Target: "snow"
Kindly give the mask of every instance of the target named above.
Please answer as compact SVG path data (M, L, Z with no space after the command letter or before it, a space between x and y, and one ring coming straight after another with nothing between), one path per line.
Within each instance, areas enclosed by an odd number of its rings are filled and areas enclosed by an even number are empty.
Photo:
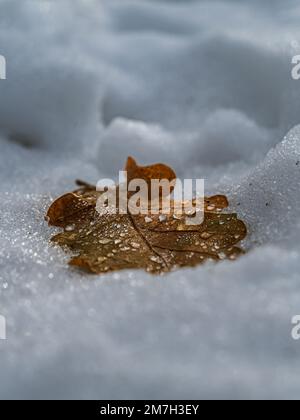
M300 83L291 78L291 60L300 50L299 5L296 0L214 1L192 0L62 0L58 1L0 0L0 52L7 60L7 80L0 80L0 245L0 314L7 318L7 341L0 340L0 398L299 398L300 374L300 344L291 338L291 318L300 312L299 283L300 128L299 124ZM207 193L227 193L234 209L248 223L249 235L244 244L247 254L236 262L211 263L199 268L182 270L164 277L153 277L142 272L124 272L92 278L67 266L68 257L62 250L48 246L52 231L43 220L46 210L54 198L72 189L77 177L96 184L99 178L117 176L129 153L143 163L164 162L173 166L180 177L205 177Z

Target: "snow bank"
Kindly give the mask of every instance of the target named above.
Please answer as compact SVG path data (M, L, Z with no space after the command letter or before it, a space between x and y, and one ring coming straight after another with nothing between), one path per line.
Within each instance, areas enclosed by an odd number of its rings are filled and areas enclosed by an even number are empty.
M299 231L300 225L299 216L300 192L300 125L291 130L288 134L278 146L270 151L265 159L234 189L234 194L235 200L231 203L239 207L241 212L247 219L249 224L252 228L252 239L253 243L264 243L269 242L276 243L281 242L293 249L295 245L291 239L292 235Z
M211 1L63 0L55 2L28 0L0 0L0 53L7 58L7 80L0 82L0 239L0 314L7 318L7 341L0 341L0 397L5 398L246 398L264 397L299 398L299 344L291 339L291 317L300 312L299 285L299 189L300 131L299 124L300 84L291 78L291 57L299 52L299 7L296 1ZM205 177L208 193L227 192L233 207L249 225L249 235L244 245L249 252L238 261L180 271L163 278L155 278L140 272L126 272L93 279L67 266L67 256L59 249L49 247L50 231L43 219L47 207L53 198L72 188L77 177L96 183L99 177L115 176L129 153L144 163L162 161L171 164L180 176Z

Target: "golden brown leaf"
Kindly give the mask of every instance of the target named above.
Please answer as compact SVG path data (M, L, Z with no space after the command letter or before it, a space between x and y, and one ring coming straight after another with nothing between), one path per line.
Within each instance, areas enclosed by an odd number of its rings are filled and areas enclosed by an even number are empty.
M131 157L129 157L125 168L127 172L128 176L128 182L134 179L141 179L145 180L150 187L152 179L160 180L165 179L169 181L172 181L176 179L176 175L172 168L166 165L162 164L156 164L148 166L139 166L135 160Z
M151 181L155 179L159 181L166 180L171 182L176 180L176 175L172 168L164 164L156 164L148 166L139 166L133 157L128 157L127 163L125 167L125 171L127 171L127 179L128 185L132 180L141 179L147 182L148 190L148 197L149 201L154 200L160 198L158 197L152 196L151 185ZM161 199L164 192L160 188L159 193ZM174 192L174 187L170 187L170 193Z
M80 267L97 274L126 269L143 269L154 274L168 272L180 267L192 267L203 263L208 260L217 261L227 259L236 259L243 251L236 245L246 237L247 231L245 224L237 218L237 214L227 214L222 211L228 207L228 201L226 197L221 195L205 198L204 222L200 225L190 226L185 223L186 215L177 216L174 205L169 215L165 216L161 214L148 216L127 214L99 214L96 209L96 202L101 194L91 185L78 181L79 190L65 195L55 201L48 210L47 217L50 226L62 227L65 231L52 238L53 242L72 251L75 255L70 262L71 265ZM129 158L127 163L128 179L140 178L145 179L148 184L153 178L173 180L177 177L171 168L160 164L147 167L139 167L133 159Z

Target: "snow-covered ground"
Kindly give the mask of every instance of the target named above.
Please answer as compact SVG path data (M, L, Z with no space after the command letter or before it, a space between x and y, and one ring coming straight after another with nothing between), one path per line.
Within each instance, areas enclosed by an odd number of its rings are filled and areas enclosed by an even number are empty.
M0 0L0 52L7 60L7 80L0 80L0 313L7 319L7 341L0 341L0 398L299 398L300 378L300 343L291 339L291 317L300 313L299 239L300 235L300 127L292 128L300 123L300 82L291 78L291 58L300 52L300 9L298 0L56 0ZM232 206L249 225L249 236L244 245L249 252L238 261L183 270L162 278L139 272L124 272L102 277L90 277L67 266L68 257L60 250L49 247L49 238L53 233L42 219L52 199L72 189L77 177L95 183L100 177L115 176L129 153L145 164L162 161L173 166L180 176L206 178L207 193L228 193Z

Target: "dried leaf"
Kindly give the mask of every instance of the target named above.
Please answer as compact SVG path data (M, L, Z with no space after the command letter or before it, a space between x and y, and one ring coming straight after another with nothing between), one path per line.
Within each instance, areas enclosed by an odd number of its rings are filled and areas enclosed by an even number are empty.
M177 216L174 204L170 213L166 216L162 214L148 216L127 214L99 214L96 209L96 203L100 193L91 185L78 181L80 189L72 193L67 194L56 200L51 206L47 214L49 225L63 228L64 232L57 235L52 239L53 242L73 252L75 256L70 262L71 265L80 267L97 274L126 269L142 269L155 274L168 272L180 267L193 267L210 260L236 259L243 251L236 245L247 236L246 225L233 214L227 214L222 211L228 207L227 197L219 195L205 199L205 214L203 224L195 226L190 226L185 223L186 215ZM128 174L128 180L139 178L144 179L148 183L153 179L165 179L172 180L177 177L172 169L162 164L145 167L139 167L133 159L129 158L126 167Z

